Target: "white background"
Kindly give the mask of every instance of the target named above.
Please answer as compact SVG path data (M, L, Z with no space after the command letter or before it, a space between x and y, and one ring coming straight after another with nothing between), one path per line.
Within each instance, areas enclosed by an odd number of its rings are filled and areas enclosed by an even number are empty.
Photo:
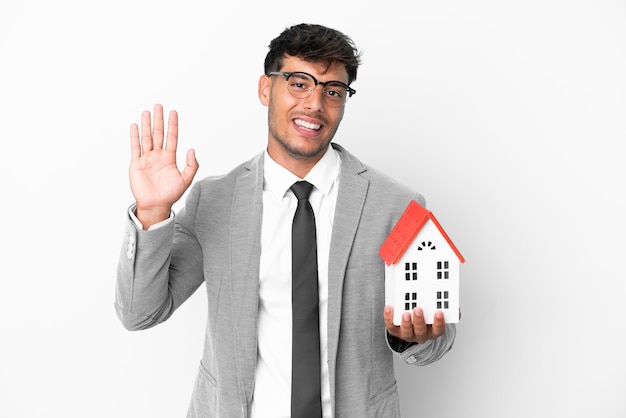
M121 246L125 211L132 201L127 178L129 154L128 127L157 102L180 112L181 148L195 147L201 166L198 178L225 172L263 149L266 141L266 109L258 101L256 88L268 42L287 26L305 21L333 26L351 36L364 53L356 88L336 140L363 160L426 195L427 202L467 260L461 270L463 317L454 349L440 362L421 369L396 365L404 417L626 417L626 366L624 342L626 200L624 196L626 117L626 4L621 1L581 0L365 2L361 0L301 2L267 1L191 2L142 1L0 0L0 171L2 236L0 306L0 417L182 417L185 413L202 347L206 297L199 291L167 323L145 332L125 332L113 311L116 260Z

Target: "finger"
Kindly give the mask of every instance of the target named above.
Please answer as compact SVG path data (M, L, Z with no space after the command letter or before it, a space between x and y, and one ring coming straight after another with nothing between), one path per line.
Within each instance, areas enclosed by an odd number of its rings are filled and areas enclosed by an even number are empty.
M387 329L390 333L395 336L396 328L397 328L393 322L393 313L394 315L393 307L387 304L384 308L384 322Z
M139 158L141 155L141 148L139 136L139 129L137 124L133 123L130 127L131 152L131 160Z
M151 121L151 115L149 111L142 111L141 132L141 149L144 154L152 150L153 148L152 138Z
M412 342L415 341L415 337L412 320L411 319L411 312L403 312L400 327L400 338L406 341Z
M162 149L163 145L164 137L164 124L163 107L159 104L154 105L154 123L152 136L153 140L153 149Z
M438 338L440 336L445 332L445 318L443 312L437 310L434 315L434 319L430 333L429 338L432 339Z
M199 165L195 156L195 152L193 149L189 149L186 155L186 164L181 174L186 185L189 186L191 183L197 171L198 171Z
M428 338L428 328L425 322L424 316L423 309L419 307L413 308L412 317L412 330L414 334L416 341L420 343L424 343Z
M175 153L177 148L178 136L178 115L176 111L172 110L169 114L168 118L167 141L165 145L165 149Z

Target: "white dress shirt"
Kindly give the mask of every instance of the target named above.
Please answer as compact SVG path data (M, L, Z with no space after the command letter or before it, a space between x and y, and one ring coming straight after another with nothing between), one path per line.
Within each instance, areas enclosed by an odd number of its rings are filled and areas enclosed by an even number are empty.
M274 161L266 151L264 162L263 212L262 223L260 273L260 299L258 325L258 354L254 395L251 418L269 418L290 417L292 342L291 268L291 228L297 204L296 196L290 191L291 185L300 179ZM320 306L321 381L323 417L331 417L327 340L328 265L332 228L336 202L341 161L338 152L331 147L303 180L315 185L309 199L316 218L318 261L318 279Z

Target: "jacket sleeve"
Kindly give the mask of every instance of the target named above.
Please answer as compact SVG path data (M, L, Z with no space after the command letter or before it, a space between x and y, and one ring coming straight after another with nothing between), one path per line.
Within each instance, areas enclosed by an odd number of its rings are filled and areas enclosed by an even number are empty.
M126 221L124 239L118 262L115 302L115 310L124 327L129 330L139 330L149 328L168 319L177 308L203 283L202 258L202 251L193 231L193 219L195 211L187 208L194 208L199 194L192 188L184 209L175 217L173 222L169 222L156 229L146 231L138 228L130 218Z
M446 324L446 329L443 335L436 339L422 344L413 343L403 347L398 346L391 335L387 334L386 340L390 348L397 355L407 364L418 366L424 366L435 362L439 360L452 348L456 335L456 324Z

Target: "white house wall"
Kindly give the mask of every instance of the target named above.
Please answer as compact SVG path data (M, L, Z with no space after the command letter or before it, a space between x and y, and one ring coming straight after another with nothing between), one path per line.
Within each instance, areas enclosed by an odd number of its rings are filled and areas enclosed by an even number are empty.
M456 323L459 319L459 261L456 255L432 221L428 220L416 237L407 249L398 263L386 267L386 303L394 305L394 323L399 326L402 314L406 309L405 294L410 293L410 310L412 310L414 293L417 297L416 304L423 309L426 322L432 324L435 311L439 310L443 311L447 323ZM417 263L417 280L405 280L406 263ZM437 262L443 262L448 260L448 279L437 279ZM442 302L448 301L448 309L437 307L437 292L441 292ZM417 250L423 243L427 243L423 250ZM444 292L448 292L448 298L443 300ZM435 250L431 249L434 244ZM432 245L428 246L429 241Z

